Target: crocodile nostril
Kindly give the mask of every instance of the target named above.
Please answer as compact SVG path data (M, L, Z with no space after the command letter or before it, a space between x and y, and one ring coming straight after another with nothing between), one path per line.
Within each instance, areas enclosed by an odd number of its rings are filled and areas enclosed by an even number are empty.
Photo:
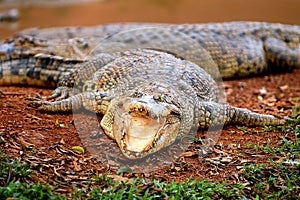
M136 104L131 104L128 109L129 113L134 113L138 114L138 113L143 115L147 115L148 111L147 110L144 106L145 105L134 103Z
M141 100L139 100L138 103L146 104L148 102Z

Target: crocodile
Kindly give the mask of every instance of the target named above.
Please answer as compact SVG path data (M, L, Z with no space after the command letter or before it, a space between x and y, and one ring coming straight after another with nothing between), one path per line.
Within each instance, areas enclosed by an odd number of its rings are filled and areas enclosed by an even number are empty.
M242 124L248 126L281 125L286 123L288 119L254 112L247 109L234 107L220 100L218 84L219 78L237 78L257 75L272 72L290 71L300 66L300 26L258 22L229 22L227 23L193 24L172 25L168 24L142 24L138 23L124 24L111 24L94 27L70 27L43 29L32 29L23 31L1 42L0 47L1 56L0 71L0 85L24 85L43 86L56 88L48 99L31 98L30 105L47 112L69 112L83 107L102 115L101 126L106 134L117 143L124 155L131 160L145 157L173 144L175 140L195 130L232 124ZM109 40L108 44L102 42ZM213 68L217 67L217 73Z
M10 9L12 10L4 11L0 12L0 22L14 22L18 20L19 18L19 11L16 9Z

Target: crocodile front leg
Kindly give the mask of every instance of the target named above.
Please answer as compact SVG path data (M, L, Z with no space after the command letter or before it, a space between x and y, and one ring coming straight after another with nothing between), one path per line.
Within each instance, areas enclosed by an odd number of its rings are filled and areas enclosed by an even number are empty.
M77 93L81 91L84 84L89 77L90 77L99 69L115 59L114 55L105 53L104 53L97 55L95 59L85 63L83 63L76 69L71 73L61 79L58 84L59 87L56 88L48 98L49 99L55 99L58 101L64 99Z
M104 114L106 113L108 105L109 105L112 98L112 96L110 93L102 92L83 92L85 93L80 93L62 100L52 102L39 99L35 98L27 98L32 101L28 104L32 106L32 107L36 107L40 110L48 112L69 112L77 110L81 108L84 108L93 112Z

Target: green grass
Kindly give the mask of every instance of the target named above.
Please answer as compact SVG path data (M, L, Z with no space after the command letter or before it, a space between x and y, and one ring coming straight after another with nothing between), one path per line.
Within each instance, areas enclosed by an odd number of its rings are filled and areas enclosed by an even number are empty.
M269 159L263 164L257 165L245 165L239 174L240 180L238 184L232 184L224 182L213 182L206 180L196 180L192 178L186 179L185 183L170 182L154 180L145 180L141 178L137 178L129 181L116 181L106 175L99 177L92 178L83 188L73 188L73 191L68 198L77 199L158 199L300 199L300 128L299 123L300 119L298 116L289 126L267 127L266 131L276 130L282 132L290 137L292 136L295 138L282 137L280 141L273 145L269 139L266 145L254 144L250 146L269 155ZM23 162L21 158L12 159L5 155L4 152L0 152L0 199L67 199L64 193L63 195L56 189L60 186L53 186L50 184L42 184L31 179L31 175L36 172L31 171L29 163ZM117 172L122 175L128 173L128 169L121 169ZM284 157L281 162L272 159ZM287 164L290 161L296 161L293 163Z
M300 122L300 117L296 118L298 119L293 120L290 124L286 126L268 127L265 128L265 133L266 132L277 130L277 131L284 132L289 135L293 135L295 141L292 141L290 138L286 137L281 137L281 141L278 142L272 147L270 139L267 140L267 144L266 145L256 144L248 144L246 145L257 150L260 150L266 153L270 154L275 155L283 153L286 155L292 156L293 157L298 155L299 157L300 153L300 126L294 125L292 124L299 124Z
M278 164L274 162L270 161L272 164L272 166L267 168L265 164L257 165L248 165L244 167L244 171L242 175L249 183L254 193L255 197L259 197L259 199L300 199L300 163L292 167L288 167L282 164Z
M295 118L298 114L299 112L300 114L300 105L296 106L294 106L292 107L292 111L290 115L291 115L292 118ZM298 98L293 100L295 100L300 101L300 97L296 97ZM300 119L299 116L298 118Z
M253 189L256 199L300 199L300 126L298 125L300 121L300 116L296 119L292 120L290 124L286 126L267 127L266 131L275 130L283 132L290 137L293 135L294 139L292 140L287 137L281 137L281 140L274 145L271 145L271 141L269 139L266 145L255 144L253 145L247 145L257 150L261 150L265 153L269 154L270 159L266 161L266 164L256 165L248 165L243 168L243 172L241 175L250 183L250 187ZM281 160L279 163L275 161L271 158L280 158Z
M245 134L255 134L255 130L253 128L249 128L244 126L237 128Z
M17 180L25 178L29 178L31 173L30 166L28 163L23 162L19 159L11 159L7 156L3 153L5 152L0 151L0 181L1 185L8 183L12 180Z
M92 189L88 186L84 189L80 190L76 192L72 195L72 199L99 199L100 195L102 199L162 199L221 199L236 198L243 197L242 187L239 185L232 187L225 184L227 183L216 183L210 182L206 180L202 181L191 179L186 179L185 183L181 184L182 183L168 182L160 182L156 180L150 181L152 182L147 182L143 179L139 178L134 179L132 183L126 182L117 182L110 178L105 175L102 177L97 179L96 182L97 186Z
M34 173L30 170L30 165L27 163L22 161L18 158L14 159L9 158L3 151L0 151L0 199L7 199L9 198L26 200L27 199L59 199L63 198L53 195L54 188L48 184L43 184L39 183L33 184L28 184L24 181L32 179L31 178L30 174Z
M101 176L90 180L92 181L82 189L74 188L70 198L75 199L165 199L218 199L239 198L244 196L241 185L230 186L225 183L214 183L206 180L202 181L191 179L187 179L183 184L175 182L160 182L156 180L146 182L144 179L138 178L131 181L116 181L106 175ZM0 199L6 199L10 198L17 199L66 199L66 196L60 196L57 191L58 186L52 186L49 184L34 183L28 184L31 180L31 176L32 172L28 164L19 160L21 159L10 159L2 153L0 155L0 173L1 177L0 192Z
M66 197L62 196L57 196L52 193L56 190L55 189L54 187L47 184L35 183L37 184L28 184L24 182L20 182L18 181L14 182L12 181L5 187L0 187L0 199L5 199L9 198L27 200L38 199L36 200L43 199L50 199L48 200L57 199L66 199Z

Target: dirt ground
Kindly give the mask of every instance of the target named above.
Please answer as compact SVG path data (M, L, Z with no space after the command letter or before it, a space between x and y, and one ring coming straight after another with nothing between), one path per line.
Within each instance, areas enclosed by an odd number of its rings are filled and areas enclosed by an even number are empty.
M271 146L278 142L284 136L294 141L294 135L284 135L279 131L262 132L263 128L226 127L223 131L213 150L205 157L198 157L195 148L190 149L168 167L145 173L128 173L123 177L115 175L118 169L107 163L102 163L96 159L86 150L83 155L80 151L71 149L75 146L84 146L73 124L73 114L50 114L41 112L27 105L29 101L24 98L31 96L36 96L37 93L43 96L47 96L51 93L50 89L8 86L10 87L0 87L1 92L0 97L0 148L13 157L22 157L22 160L29 162L37 174L32 177L34 181L48 182L61 185L59 190L63 193L71 190L71 185L82 186L91 176L101 176L107 172L113 177L118 180L126 179L138 176L151 179L183 181L187 178L191 177L202 180L206 178L213 181L226 181L232 183L241 181L238 174L243 165L251 163L255 164L264 163L268 159L268 155L249 147L253 144L266 145L269 139ZM281 117L290 115L293 107L300 104L300 71L296 70L292 73L280 74L229 81L225 81L225 85L228 102L234 106L247 108L257 112L276 115ZM271 158L277 160L282 158Z

